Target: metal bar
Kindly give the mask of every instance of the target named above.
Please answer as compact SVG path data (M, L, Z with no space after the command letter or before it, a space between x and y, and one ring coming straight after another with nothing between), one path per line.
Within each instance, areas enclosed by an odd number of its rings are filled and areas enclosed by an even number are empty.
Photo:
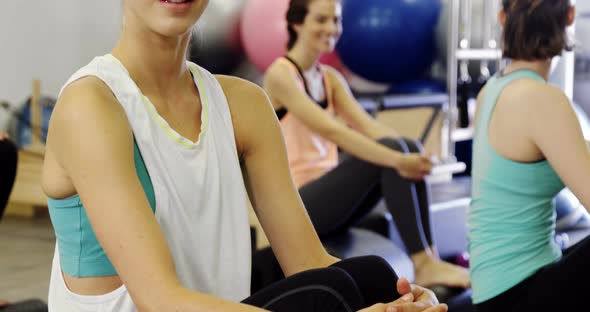
M458 60L496 60L502 57L502 51L499 49L458 49L455 55Z
M387 95L376 97L362 97L357 99L360 105L367 111L396 109L413 108L422 107L443 108L448 101L448 95L444 93L440 93L434 94L423 95L419 94L415 95Z
M441 111L441 107L434 107L432 114L426 125L420 138L420 143L424 144L433 127L436 120L436 119Z
M447 79L447 85L449 97L448 105L443 110L444 115L441 134L441 158L447 158L454 157L454 142L452 142L452 133L455 129L457 117L455 116L457 113L457 87L458 73L456 52L458 47L459 27L460 0L451 0L449 3L450 7L448 21L448 28L447 38L448 42Z
M448 95L443 93L438 94L426 95L405 95L383 96L383 109L388 109L396 107L419 107L423 106L436 107L442 107L444 103L448 102Z

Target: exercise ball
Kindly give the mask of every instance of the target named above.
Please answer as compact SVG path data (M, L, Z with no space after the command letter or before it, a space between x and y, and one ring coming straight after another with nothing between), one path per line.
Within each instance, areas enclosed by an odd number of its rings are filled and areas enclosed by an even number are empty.
M288 34L287 29L286 14L288 7L288 0L249 0L243 12L241 23L241 39L247 56L252 63L263 73L264 73L270 64L279 57L285 54L287 50Z
M387 92L389 94L422 94L447 93L446 82L438 80L428 79L422 79L420 80L416 80L408 81L393 85Z
M581 203L571 191L568 188L564 188L555 198L556 220L556 231L559 232L584 228L590 228L590 215Z
M210 2L199 22L191 39L189 54L189 59L215 74L230 74L240 65L244 58L243 51L241 44L239 30L241 14L246 2L243 0L224 0L223 2L219 1Z
M370 81L386 83L393 83L419 77L428 70L433 62L435 55L434 30L437 22L441 5L439 0L343 0L343 34L336 48L345 66L357 74Z

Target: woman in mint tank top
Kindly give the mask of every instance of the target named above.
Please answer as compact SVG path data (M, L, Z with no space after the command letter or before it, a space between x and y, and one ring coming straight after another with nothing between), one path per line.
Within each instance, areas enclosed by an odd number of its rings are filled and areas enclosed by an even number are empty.
M555 215L554 198L565 186L569 187L586 207L590 207L590 152L581 130L580 125L567 97L561 90L547 83L552 59L564 50L572 50L565 28L574 22L575 11L569 0L503 0L503 8L499 15L503 28L503 55L511 62L490 80L478 96L478 111L476 115L473 146L472 201L468 216L468 231L470 259L470 272L476 311L559 311L588 310L588 304L583 302L590 289L587 283L590 279L590 239L586 238L576 245L562 252L555 242Z
M187 49L194 27L208 4L208 0L122 0L123 24L119 40L110 53L96 57L73 74L63 86L50 121L42 180L57 241L52 266L48 300L49 311L65 312L200 311L345 311L384 312L403 305L415 311L446 312L446 305L439 304L432 292L398 277L384 259L370 256L340 260L329 255L321 244L290 176L284 143L275 114L265 92L256 85L234 77L213 75L196 64L186 61ZM254 294L250 294L251 253L247 198L249 197L287 278ZM330 3L338 0L314 0Z

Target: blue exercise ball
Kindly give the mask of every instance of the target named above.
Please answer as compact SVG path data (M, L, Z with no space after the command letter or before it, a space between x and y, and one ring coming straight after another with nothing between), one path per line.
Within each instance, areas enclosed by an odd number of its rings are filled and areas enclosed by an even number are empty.
M421 76L428 70L434 61L436 52L435 43L435 29L441 8L441 0L343 0L343 34L336 48L344 64L352 71L366 79L377 82L393 83L416 78Z
M404 82L393 85L387 92L389 94L397 94L401 95L406 94L413 94L411 95L421 94L447 93L446 82L438 80L428 79L418 79Z

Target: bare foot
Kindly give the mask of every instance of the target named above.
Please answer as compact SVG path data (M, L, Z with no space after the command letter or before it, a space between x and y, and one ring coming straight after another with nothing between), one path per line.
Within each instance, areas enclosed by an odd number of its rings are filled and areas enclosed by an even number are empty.
M415 284L425 287L429 287L437 285L467 288L471 287L469 272L466 268L443 261L432 257L429 257L420 262L420 265L415 265Z

